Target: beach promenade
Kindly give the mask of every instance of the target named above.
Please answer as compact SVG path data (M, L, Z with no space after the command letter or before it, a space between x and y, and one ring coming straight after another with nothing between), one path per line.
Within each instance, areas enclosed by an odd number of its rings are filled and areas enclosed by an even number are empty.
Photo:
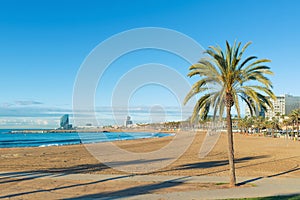
M300 178L257 177L239 177L238 182L243 185L236 188L215 188L207 189L213 185L221 185L227 181L229 177L209 176L175 176L133 175L110 175L88 174L73 174L51 173L5 172L1 172L0 175L2 188L0 199L40 199L44 198L53 199L150 199L218 199L235 198L258 197L300 194L299 186L300 184ZM41 185L46 182L50 183L45 189Z

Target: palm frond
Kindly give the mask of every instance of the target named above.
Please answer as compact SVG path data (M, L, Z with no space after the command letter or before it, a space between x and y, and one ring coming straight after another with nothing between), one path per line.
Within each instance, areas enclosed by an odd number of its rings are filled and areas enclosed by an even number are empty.
M219 46L210 46L205 52L208 56L203 58L197 63L191 66L188 74L189 78L199 74L200 80L195 83L185 98L184 103L187 103L194 95L199 95L200 97L194 108L192 119L194 119L198 116L204 117L210 109L213 109L213 115L215 118L218 114L222 118L226 105L224 100L227 94L231 95L239 118L241 109L239 100L244 100L252 113L262 109L273 109L271 99L276 98L272 90L272 81L265 75L273 75L273 73L265 63L272 62L268 59L259 59L255 56L250 56L242 60L245 51L251 43L251 42L246 43L241 49L241 43L234 42L232 46L226 40L226 47L224 52ZM218 87L214 87L215 84ZM258 84L253 84L255 82Z

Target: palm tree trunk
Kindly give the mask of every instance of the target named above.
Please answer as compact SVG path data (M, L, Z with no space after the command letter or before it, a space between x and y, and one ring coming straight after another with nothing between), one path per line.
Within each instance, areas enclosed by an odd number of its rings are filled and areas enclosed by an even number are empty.
M298 139L299 133L299 121L297 119L297 134L296 132L297 136L297 140Z
M292 131L293 129L292 134L292 139L294 139L295 135L295 122L293 122L293 124Z
M228 154L229 164L230 182L230 186L232 187L236 186L235 166L234 159L234 152L233 139L232 126L231 111L231 107L227 106L227 125L228 143Z

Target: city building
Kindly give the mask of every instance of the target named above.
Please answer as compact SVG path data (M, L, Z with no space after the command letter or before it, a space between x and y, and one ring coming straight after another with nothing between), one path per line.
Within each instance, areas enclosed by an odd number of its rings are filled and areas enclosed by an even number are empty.
M66 114L62 116L60 120L60 129L72 129L72 124L69 124L69 116L70 115Z
M279 96L277 96L275 101L271 99L272 104L273 102L273 106L274 110L269 109L266 111L262 111L259 113L255 113L256 116L262 116L268 119L275 117L279 112L279 115L289 115L292 111L292 110L300 108L300 96L294 96L287 94ZM247 116L251 116L250 111L250 110L247 105L246 107L245 114Z
M130 116L127 116L127 117L124 124L126 128L127 127L128 127L132 125L133 123Z
M262 109L259 110L258 107L255 112L254 114L253 112L253 116L258 116L265 117L265 111ZM245 116L251 117L249 116L251 116L251 113L249 108L246 104L245 112Z

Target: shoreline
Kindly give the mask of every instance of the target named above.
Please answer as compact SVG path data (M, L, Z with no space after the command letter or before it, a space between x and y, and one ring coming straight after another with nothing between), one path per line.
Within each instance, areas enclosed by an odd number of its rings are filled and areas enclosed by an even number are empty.
M83 144L83 145L103 143L109 142L122 141L127 141L145 139L167 137L175 136L175 132L165 132L143 131L133 131L127 130L126 132L122 131L117 131L111 132L113 131L91 132L72 132L76 134L68 135L69 133L61 132L61 134L64 133L64 135L60 135L52 136L47 139L47 134L53 134L53 132L41 133L40 131L32 133L33 132L25 132L22 130L22 134L19 138L18 136L12 138L6 135L6 141L1 145L0 149L8 148L6 149L17 148L42 147L42 148L56 146L56 147L61 146L67 146ZM15 140L22 140L21 144L15 145ZM16 135L21 133L12 133L12 135ZM32 137L28 135L33 134Z

